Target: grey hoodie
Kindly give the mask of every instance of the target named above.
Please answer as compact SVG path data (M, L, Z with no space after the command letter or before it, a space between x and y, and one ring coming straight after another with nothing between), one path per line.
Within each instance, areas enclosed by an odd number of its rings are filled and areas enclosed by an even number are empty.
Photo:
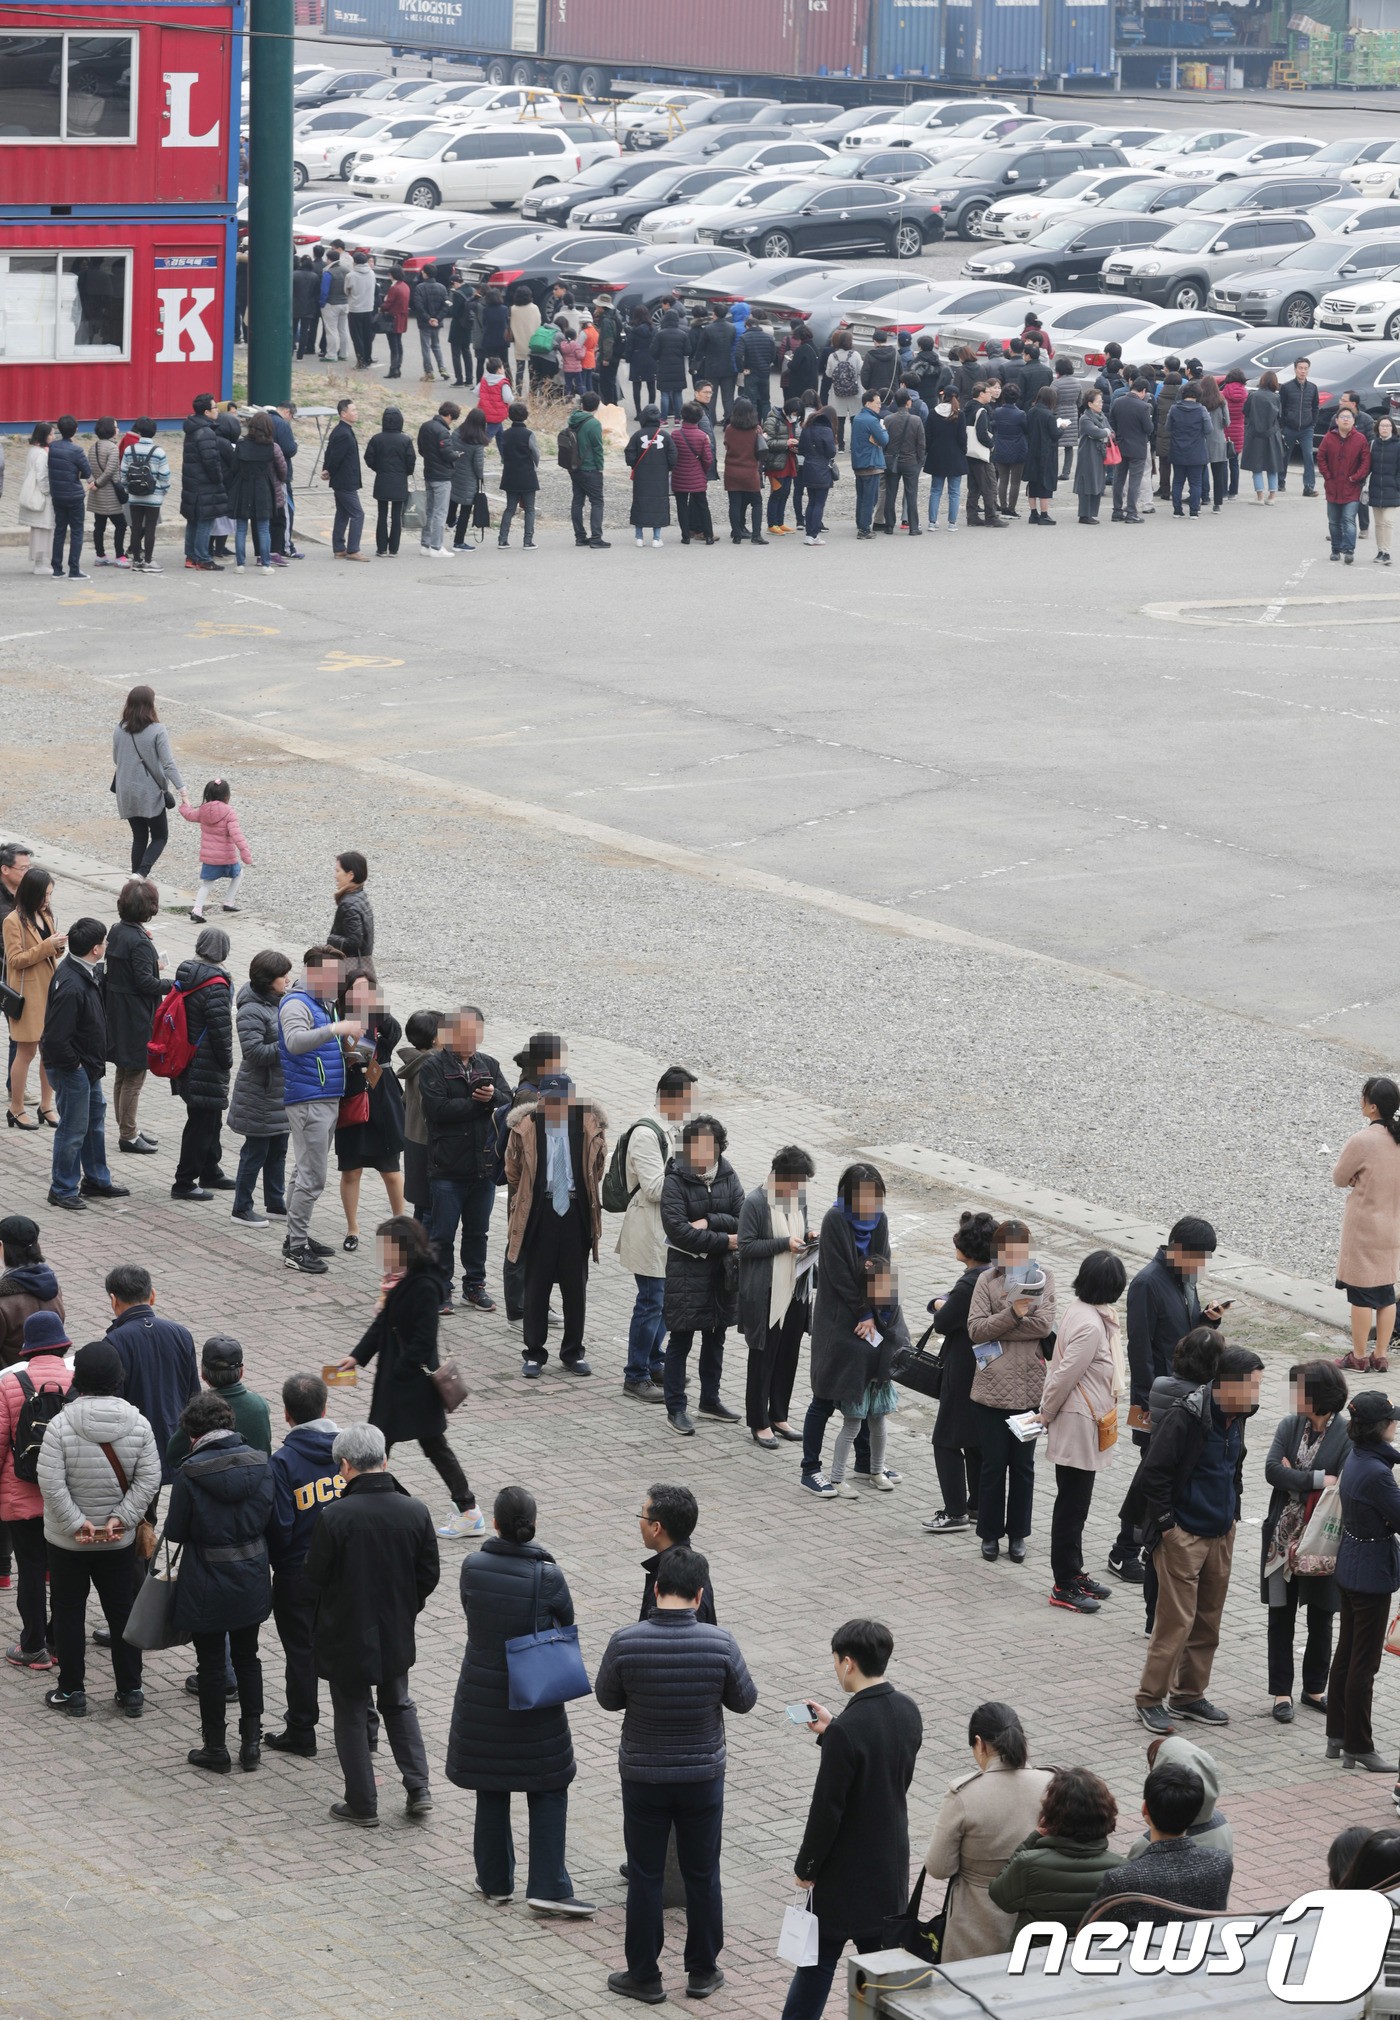
M46 1542L66 1550L108 1551L132 1547L137 1525L161 1486L160 1460L152 1427L134 1406L118 1396L72 1396L45 1431L38 1462L38 1483L44 1502L44 1534ZM86 1520L99 1526L115 1514L124 1530L117 1542L77 1543L76 1532ZM102 1444L110 1444L128 1480L125 1493Z
M1179 1765L1190 1768L1200 1776L1205 1790L1205 1797L1196 1819L1185 1835L1201 1848L1222 1852L1233 1858L1234 1847L1232 1829L1223 1813L1216 1808L1220 1787L1220 1771L1212 1756L1184 1737L1172 1736L1162 1741L1156 1752L1154 1766ZM1130 1848L1128 1854L1130 1860L1140 1857L1151 1841L1149 1833L1145 1832Z

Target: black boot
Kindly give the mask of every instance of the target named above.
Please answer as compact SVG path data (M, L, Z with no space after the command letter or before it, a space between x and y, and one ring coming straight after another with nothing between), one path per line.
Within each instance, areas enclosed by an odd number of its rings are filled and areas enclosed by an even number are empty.
M245 1771L253 1771L261 1765L261 1717L240 1717L240 1736L239 1765Z

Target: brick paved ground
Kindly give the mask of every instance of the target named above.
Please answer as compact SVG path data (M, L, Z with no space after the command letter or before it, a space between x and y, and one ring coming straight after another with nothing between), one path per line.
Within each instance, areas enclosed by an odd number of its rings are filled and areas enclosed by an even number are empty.
M268 1757L259 1774L209 1783L183 1764L197 1727L181 1650L149 1659L147 1716L131 1724L112 1712L103 1657L94 1650L89 1720L63 1723L43 1709L41 1680L7 1670L0 1677L0 1736L9 1796L0 1809L8 1911L5 2010L28 2020L232 2020L235 2016L470 2014L473 2020L544 2020L617 2011L603 1978L621 1962L622 1896L615 1720L588 1700L571 1711L579 1768L570 1815L570 1866L579 1892L601 1904L597 1923L561 1930L482 1903L472 1890L471 1799L436 1777L432 1820L410 1827L388 1787L378 1835L347 1833L325 1815L338 1788L332 1751L307 1764ZM474 1394L451 1434L485 1503L507 1481L526 1481L541 1501L540 1533L569 1575L590 1667L613 1626L635 1615L641 1552L633 1516L650 1481L682 1478L697 1491L723 1619L738 1635L760 1688L757 1710L731 1724L725 1857L728 1985L712 2004L717 2017L776 2015L785 1974L772 1953L816 1759L810 1742L782 1717L785 1701L829 1692L829 1629L852 1611L876 1610L896 1633L896 1680L922 1704L927 1736L911 1800L912 1838L924 1839L947 1780L965 1768L964 1718L983 1696L1006 1696L1022 1711L1036 1761L1091 1764L1110 1779L1129 1824L1139 1803L1145 1736L1131 1716L1143 1640L1139 1601L1124 1590L1093 1620L1046 1608L1049 1495L1042 1475L1029 1563L984 1565L970 1540L925 1537L917 1519L938 1505L925 1410L909 1406L895 1422L891 1457L905 1477L896 1494L828 1506L799 1493L796 1457L758 1452L741 1429L707 1425L685 1446L670 1437L661 1412L624 1400L619 1380L631 1286L606 1247L590 1298L591 1384L519 1382L517 1339L501 1318L450 1321L445 1334L467 1366ZM324 1282L299 1281L276 1266L276 1237L233 1228L224 1203L176 1206L167 1195L181 1110L153 1086L142 1116L163 1138L158 1159L119 1161L132 1200L70 1220L44 1207L49 1137L0 1139L0 1204L39 1217L79 1343L105 1325L104 1271L119 1259L151 1266L162 1306L203 1338L217 1327L244 1340L253 1384L274 1399L283 1375L340 1357L369 1318L376 1283L371 1252L337 1260ZM1390 1819L1389 1784L1328 1767L1317 1720L1279 1729L1268 1716L1255 1526L1243 1527L1214 1692L1235 1721L1216 1745L1237 1846L1236 1905L1274 1904L1322 1880L1325 1843L1344 1824ZM818 1207L850 1147L816 1106L707 1085L704 1099L731 1123L735 1167L752 1183L776 1144L796 1136L819 1156ZM952 1279L949 1233L963 1200L911 1181L892 1188L891 1212L907 1304L914 1311ZM434 1769L439 1771L464 1633L456 1586L461 1545L444 1548L445 1575L422 1623L415 1691ZM1265 1403L1248 1462L1247 1526L1264 1511L1263 1452L1284 1400L1286 1358L1322 1344L1271 1307L1240 1304L1230 1331L1270 1351ZM573 1072L621 1125L641 1110L660 1063L597 1037L574 1035ZM233 967L261 944L304 945L313 922L270 922L239 919ZM1123 1456L1104 1481L1088 1528L1095 1561L1106 1551L1127 1466ZM447 996L441 979L388 977L397 1014ZM1039 1249L1066 1281L1083 1243L1046 1227ZM1377 1693L1380 1745L1393 1745L1400 1721L1389 1663ZM107 908L96 892L61 881L58 916ZM439 1483L415 1453L395 1469L440 1509ZM269 1724L282 1703L277 1641L264 1633ZM189 923L165 917L159 937L177 960L193 941ZM334 1398L342 1422L367 1407L364 1387ZM741 1403L742 1356L731 1347L725 1392ZM495 1028L487 1044L505 1058L523 1034ZM327 1200L318 1231L339 1235L338 1204ZM491 1277L500 1269L500 1216L492 1234ZM15 1626L8 1595L0 1595L0 1631ZM363 1225L378 1217L367 1180Z

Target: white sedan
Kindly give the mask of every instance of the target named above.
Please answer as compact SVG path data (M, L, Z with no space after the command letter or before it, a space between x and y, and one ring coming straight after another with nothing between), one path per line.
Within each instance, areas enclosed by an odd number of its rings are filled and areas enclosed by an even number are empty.
M892 145L904 140L921 146L936 133L950 134L960 130L972 138L994 119L1018 112L1017 106L1005 101L923 101L901 108L893 114L882 114L877 122L856 128L842 136L840 144L843 150L853 151Z
M1264 175L1293 168L1319 151L1322 142L1303 136L1270 136L1266 138L1246 137L1228 142L1206 153L1185 158L1174 172L1185 178L1208 183L1217 183L1247 175Z
M428 126L448 123L430 112L396 114L390 111L366 118L343 130L304 135L294 141L293 187L301 190L309 180L324 178L348 180L356 154L388 152Z
M756 175L740 174L726 177L680 203L665 206L644 215L637 225L637 236L644 242L667 245L698 242L699 226L713 224L716 212L741 211L803 177L799 172L786 172L780 169Z
M1127 150L1128 160L1134 165L1179 175L1187 164L1233 142L1256 140L1258 136L1239 129L1183 129L1166 132L1144 146Z
M1396 141L1369 161L1359 162L1341 171L1342 178L1353 185L1360 195L1368 197L1388 197L1400 194L1400 141Z
M1102 205L1127 186L1147 179L1142 169L1121 168L1080 170L1060 179L1035 196L1022 195L1002 199L990 206L982 221L981 238L1019 241L1033 237L1051 221L1081 206Z
M1344 289L1334 289L1325 293L1314 315L1314 326L1318 329L1368 338L1400 342L1400 271L1374 279L1358 281Z

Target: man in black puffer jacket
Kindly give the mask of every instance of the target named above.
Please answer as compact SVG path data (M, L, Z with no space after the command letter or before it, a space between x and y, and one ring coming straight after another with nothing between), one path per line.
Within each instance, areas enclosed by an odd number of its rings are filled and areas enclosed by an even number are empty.
M228 1102L233 1055L232 980L222 964L231 947L228 935L217 927L207 927L196 941L196 959L180 963L174 985L184 994L187 1035L196 1049L187 1069L171 1081L172 1090L186 1103L187 1117L171 1194L174 1199L207 1201L215 1191L235 1190L235 1181L224 1176L220 1168L222 1114Z
M731 415L736 386L736 378L734 357L736 332L725 305L718 301L713 305L711 321L701 329L693 362L693 374L697 387L702 380L709 382L717 391L721 404L721 419L727 423Z
M687 334L681 327L679 315L673 308L663 312L654 347L657 383L662 418L672 415L679 419L685 392L689 344Z
M695 1614L708 1579L708 1563L697 1551L679 1547L666 1553L657 1569L655 1613L614 1633L597 1670L594 1693L603 1709L625 1712L619 1754L628 1878L625 1949L627 1970L609 1975L609 1990L655 2004L664 1995L658 1958L664 1940L663 1885L667 1842L673 1825L687 1894L686 1993L704 1998L724 1983L716 1962L723 1940L720 1858L726 1753L723 1711L747 1713L758 1697L735 1637L722 1627L702 1624Z
M777 367L777 348L770 329L750 319L740 343L739 363L744 376L743 392L753 403L760 420L769 413L771 402L771 378Z
M202 393L193 402L193 413L184 421L184 449L181 474L181 516L186 520L185 567L213 571L220 565L210 560L210 522L228 512L227 478L234 461L233 445L216 434L213 423L214 396Z

